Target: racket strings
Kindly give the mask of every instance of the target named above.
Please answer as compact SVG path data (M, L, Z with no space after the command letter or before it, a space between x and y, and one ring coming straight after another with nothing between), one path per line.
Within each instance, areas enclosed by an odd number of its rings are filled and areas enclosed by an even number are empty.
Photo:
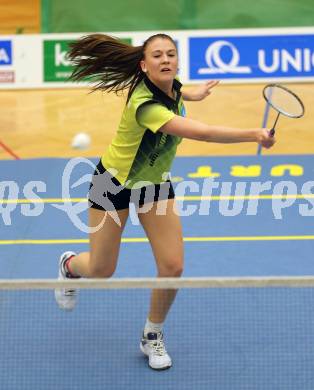
M294 93L287 89L285 89L280 86L275 85L271 85L264 88L264 97L272 107L281 113L287 116L296 118L302 116L304 112L304 107L301 101Z

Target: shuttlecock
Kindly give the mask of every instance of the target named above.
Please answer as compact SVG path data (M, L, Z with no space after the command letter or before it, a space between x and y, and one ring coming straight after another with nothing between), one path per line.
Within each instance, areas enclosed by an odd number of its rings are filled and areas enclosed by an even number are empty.
M83 150L88 148L89 147L91 143L91 139L89 135L85 133L79 133L74 136L74 137L71 144L72 148L77 149Z

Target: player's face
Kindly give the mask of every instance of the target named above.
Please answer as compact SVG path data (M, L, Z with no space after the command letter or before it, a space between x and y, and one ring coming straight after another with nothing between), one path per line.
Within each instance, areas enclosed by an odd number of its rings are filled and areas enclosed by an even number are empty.
M151 81L155 83L158 87L158 84L172 83L174 78L177 73L178 67L178 57L176 47L169 39L161 38L156 38L147 45L144 58L141 62L141 66L143 71L147 74Z

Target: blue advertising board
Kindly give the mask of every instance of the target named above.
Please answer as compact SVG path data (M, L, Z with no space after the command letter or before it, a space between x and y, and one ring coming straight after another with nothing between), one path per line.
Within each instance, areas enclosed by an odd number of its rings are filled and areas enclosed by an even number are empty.
M189 37L189 80L216 79L250 79L273 78L313 78L314 74L314 34L306 34L302 35L271 35L239 36Z
M9 40L0 40L0 66L7 65L12 65L12 42Z

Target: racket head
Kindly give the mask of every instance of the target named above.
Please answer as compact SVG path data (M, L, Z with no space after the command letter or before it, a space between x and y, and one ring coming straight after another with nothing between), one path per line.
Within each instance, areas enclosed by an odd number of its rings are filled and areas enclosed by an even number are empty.
M305 111L304 105L301 99L292 91L288 88L279 84L267 84L263 90L263 96L267 103L278 112L282 114L291 118L299 118L303 116Z

